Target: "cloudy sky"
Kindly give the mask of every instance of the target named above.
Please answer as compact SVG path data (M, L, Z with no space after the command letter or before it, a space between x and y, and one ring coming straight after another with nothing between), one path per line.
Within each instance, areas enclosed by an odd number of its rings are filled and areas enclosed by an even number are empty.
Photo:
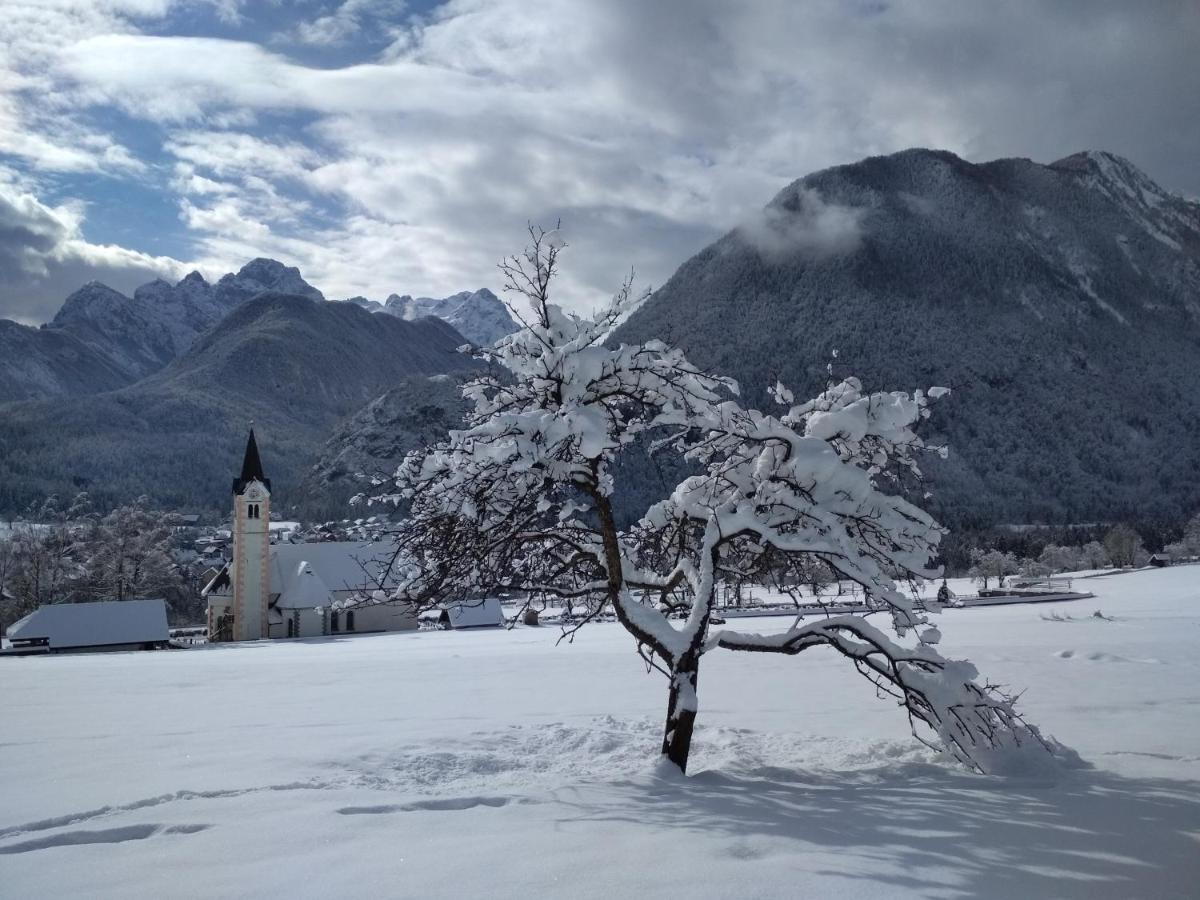
M174 279L195 268L212 277L263 254L295 265L328 296L447 293L496 284L495 263L521 246L525 222L562 223L572 249L559 291L570 304L591 306L634 266L642 284L659 284L687 257L752 214L789 182L818 168L914 146L946 148L974 161L1017 155L1048 162L1081 149L1106 149L1127 156L1171 191L1200 196L1200 7L1195 0L1012 2L845 0L506 0L275 2L136 0L5 0L0 22L0 316L35 323L51 317L66 293L93 277L125 291L156 275Z

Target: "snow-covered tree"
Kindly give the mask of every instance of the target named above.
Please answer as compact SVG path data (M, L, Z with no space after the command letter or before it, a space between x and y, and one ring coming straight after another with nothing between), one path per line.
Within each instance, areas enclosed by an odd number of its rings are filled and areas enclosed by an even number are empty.
M116 508L97 523L85 544L83 564L87 574L87 588L98 599L119 600L164 597L180 588L181 576L171 556L173 537L171 526L174 521L171 516L149 509L148 497L140 497L133 503Z
M177 538L172 526L176 520L171 515L150 509L146 497L97 519L86 494L79 494L66 505L53 496L30 508L27 521L11 523L0 538L0 630L41 605L99 600L121 600L155 597L167 600L172 616L186 621L197 618L200 586L185 568L177 565L171 553Z
M1122 524L1110 530L1105 536L1103 543L1112 564L1117 567L1131 567L1144 565L1148 559L1141 537L1130 526Z
M1056 570L1039 559L1027 558L1023 558L1018 561L1018 574L1027 578L1042 578L1056 573L1056 571L1065 571L1065 569L1061 570Z
M1081 548L1057 545L1052 543L1046 545L1043 549L1038 560L1050 573L1067 572L1089 567L1084 561Z
M80 493L68 503L62 503L57 496L51 496L28 511L29 521L17 525L12 533L17 559L15 576L12 580L12 590L21 598L28 609L67 599L80 573L77 555L81 539L90 526L91 506L87 493Z
M1172 556L1184 558L1200 557L1200 514L1196 514L1185 526L1180 540L1165 547L1165 551Z
M607 307L591 317L569 315L549 301L561 246L557 233L531 229L532 246L503 265L508 289L527 303L512 310L525 327L491 347L472 350L492 370L463 387L471 408L462 428L429 450L410 454L397 473L395 494L411 503L411 516L400 529L393 573L400 583L391 598L424 604L506 591L563 597L587 610L574 629L609 609L632 636L644 661L667 677L669 689L662 753L685 772L698 708L698 678L703 658L717 650L794 655L816 646L832 647L906 710L915 732L975 769L992 769L1005 750L1044 752L1050 747L997 690L978 682L974 666L938 653L939 632L894 583L891 572L929 578L942 530L925 512L886 489L919 474L914 455L923 445L913 430L938 392L867 394L853 378L834 384L812 402L795 404L782 384L774 390L783 411L775 416L739 406L734 382L702 372L679 351L659 341L613 347L604 341L637 301L628 280ZM762 634L722 629L712 623L722 581L750 581L790 567L801 573L817 563L863 588L868 614L800 617L782 633ZM614 461L636 441L687 457L696 470L623 532L614 509Z
M1108 564L1108 554L1103 544L1094 540L1083 545L1080 549L1081 564L1087 569L1097 569L1102 568Z
M1018 562L1013 554L994 550L972 550L971 555L972 565L968 575L980 582L982 589L988 589L989 580L994 578L999 586L1004 576L1017 573L1020 567Z

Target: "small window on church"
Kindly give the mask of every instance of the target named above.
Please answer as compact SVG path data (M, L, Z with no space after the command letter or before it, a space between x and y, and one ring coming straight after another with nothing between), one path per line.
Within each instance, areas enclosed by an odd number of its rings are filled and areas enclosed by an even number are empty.
M339 613L335 611L331 613L330 620L330 630L335 633L339 631Z
M346 618L346 631L350 632L354 631L354 621L355 615L353 611L348 611Z

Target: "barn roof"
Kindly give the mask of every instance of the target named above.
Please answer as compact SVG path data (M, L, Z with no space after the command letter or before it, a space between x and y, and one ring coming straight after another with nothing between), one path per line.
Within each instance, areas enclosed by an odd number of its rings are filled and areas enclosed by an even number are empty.
M445 609L450 626L455 629L481 627L498 626L503 625L505 621L502 607L499 598L487 598L479 600L467 601L460 604L447 605Z
M157 642L166 642L169 638L165 601L161 599L110 601L69 604L55 604L43 606L9 626L6 636L13 641L48 640L50 649L63 649Z

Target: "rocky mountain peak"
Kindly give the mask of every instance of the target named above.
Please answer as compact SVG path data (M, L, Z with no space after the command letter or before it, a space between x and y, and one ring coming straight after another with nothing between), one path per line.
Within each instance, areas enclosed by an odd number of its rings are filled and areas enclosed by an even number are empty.
M170 283L160 278L142 285L136 288L133 295L134 299L143 300L158 300L170 293L174 288Z
M261 257L250 261L236 273L223 276L218 282L218 288L243 294L252 295L268 290L301 295L324 300L323 294L303 279L298 268L286 266L278 261Z
M104 311L112 311L128 303L131 299L99 281L93 280L86 283L67 297L51 324L58 325Z

